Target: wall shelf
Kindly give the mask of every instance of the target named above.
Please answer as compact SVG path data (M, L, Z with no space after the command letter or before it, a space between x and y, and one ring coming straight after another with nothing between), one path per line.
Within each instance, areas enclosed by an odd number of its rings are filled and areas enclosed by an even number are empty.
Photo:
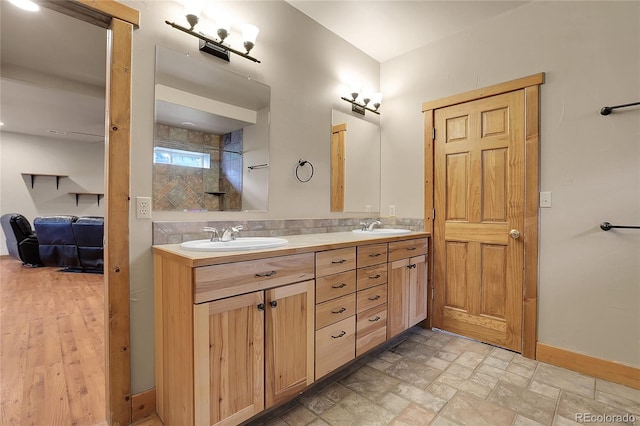
M52 174L42 173L38 173L22 172L21 174L25 176L30 176L31 180L31 187L33 190L34 186L35 176L44 176L55 177L56 179L56 189L59 189L59 182L60 178L66 178L70 176L66 175Z
M104 195L103 193L83 192L70 192L70 194L75 195L76 205L77 207L79 203L79 198L81 195L85 195L96 196L98 206L99 206L100 200Z

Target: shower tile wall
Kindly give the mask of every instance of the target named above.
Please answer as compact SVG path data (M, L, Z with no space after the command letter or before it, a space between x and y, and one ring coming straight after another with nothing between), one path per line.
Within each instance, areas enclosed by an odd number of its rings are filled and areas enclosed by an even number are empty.
M227 144L239 152L242 152L242 130L238 131L236 135L230 134L221 136L200 131L192 130L156 124L154 146L187 151L203 152L210 155L210 168L206 169L160 164L153 164L153 209L161 211L200 211L239 210L241 201L242 163L241 155L233 154L236 158L231 161L221 157L221 150L222 141L226 138ZM229 185L227 175L234 176L234 185ZM216 195L215 192L229 192L228 200L226 195ZM239 183L237 178L240 174Z

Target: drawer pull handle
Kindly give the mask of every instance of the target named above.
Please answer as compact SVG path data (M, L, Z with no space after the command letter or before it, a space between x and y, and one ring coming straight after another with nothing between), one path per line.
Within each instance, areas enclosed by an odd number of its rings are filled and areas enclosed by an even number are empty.
M265 306L264 303L261 303L257 305L257 309L260 311L264 311L265 310Z
M330 311L334 314L338 314L342 313L346 311L346 308L345 307L341 307L338 311Z
M369 257L378 257L382 254L380 253L372 253L374 254L369 254Z
M373 297L369 297L368 300L375 301L375 300L379 300L381 296L380 295L376 295Z
M370 276L367 278L372 279L377 279L381 277L381 275L379 274L374 275L376 276Z
M331 287L334 289L338 289L346 287L347 285L346 283L342 283L338 285L332 285Z
M335 336L332 335L331 337L335 339L343 337L346 333L345 331L341 331L341 333L339 335Z
M277 272L274 270L271 271L263 273L256 273L255 276L258 277L270 277L276 274Z
M272 308L276 308L278 303L276 302L278 301L274 300L270 302L270 305Z
M345 259L340 259L342 260L332 261L330 262L333 264L342 264L348 261Z
M406 249L409 251L414 251L418 248L416 247L410 247Z
M379 316L374 317L376 318L369 318L369 321L372 322L376 322L380 320L382 318Z

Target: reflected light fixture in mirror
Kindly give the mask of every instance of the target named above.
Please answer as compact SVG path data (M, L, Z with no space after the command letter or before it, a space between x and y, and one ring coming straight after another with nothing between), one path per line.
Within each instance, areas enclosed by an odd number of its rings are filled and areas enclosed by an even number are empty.
M370 87L361 88L359 84L353 84L350 90L351 99L342 96L341 99L352 104L352 111L364 115L367 110L379 115L380 113L378 110L381 104L382 94L381 92L374 92ZM373 108L368 107L371 104ZM359 100L361 98L361 103Z
M259 30L255 25L245 24L242 27L243 46L247 52L243 52L232 48L223 42L230 35L232 19L231 15L225 12L217 12L215 18L216 24L214 25L202 20L202 10L203 0L185 0L184 4L185 16L190 28L185 27L170 21L164 21L167 25L198 38L200 41L199 50L210 54L228 62L230 61L230 52L257 63L261 61L249 55L250 51L254 48ZM209 35L215 31L218 40ZM199 24L200 31L196 32L195 27Z

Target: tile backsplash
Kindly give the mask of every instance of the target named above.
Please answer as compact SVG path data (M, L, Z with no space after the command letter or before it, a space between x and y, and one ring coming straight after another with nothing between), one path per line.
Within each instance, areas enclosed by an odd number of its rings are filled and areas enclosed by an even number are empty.
M377 219L383 223L382 227L406 228L415 231L424 231L424 219L398 218L393 217L389 218L351 218L329 219L281 219L226 221L193 221L189 222L173 221L161 221L153 222L153 245L181 243L187 241L209 238L209 234L203 231L203 227L214 227L220 230L232 226L241 225L245 228L241 232L241 236L253 237L268 236L279 236L350 231L358 228L361 222Z

